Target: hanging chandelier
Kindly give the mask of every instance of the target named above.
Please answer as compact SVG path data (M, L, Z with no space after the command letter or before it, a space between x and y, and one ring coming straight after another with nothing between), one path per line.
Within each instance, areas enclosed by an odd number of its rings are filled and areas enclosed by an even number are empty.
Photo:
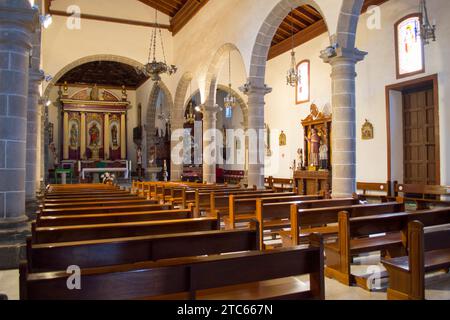
M431 24L429 19L428 14L426 3L426 0L420 0L420 10L422 22L421 21L420 36L425 45L429 44L430 40L435 41L436 41L436 28L435 23Z
M158 12L159 11L155 10L155 26L152 31L150 42L150 45L148 62L145 66L136 68L136 72L139 74L143 74L147 77L150 77L153 81L158 82L161 80L161 74L166 74L171 75L177 73L177 67L174 65L168 65L166 61L164 45L163 41L162 32L160 27L158 23ZM156 57L156 53L157 37L159 35L162 53L163 57L163 61L157 61Z
M293 87L295 87L300 79L300 75L297 71L297 66L296 61L294 39L294 30L293 19L291 19L292 42L291 59L291 64L290 68L287 73L287 85L289 85ZM294 9L291 9L291 14L293 10Z
M232 108L236 106L237 102L236 98L233 94L232 90L231 77L231 51L229 51L229 85L228 87L229 91L227 95L224 99L224 104L225 108Z

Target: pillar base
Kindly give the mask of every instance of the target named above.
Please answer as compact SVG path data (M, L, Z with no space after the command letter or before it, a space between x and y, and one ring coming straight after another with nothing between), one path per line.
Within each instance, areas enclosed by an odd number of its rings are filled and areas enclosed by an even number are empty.
M0 220L0 270L13 269L18 269L20 260L26 259L26 238L31 235L31 226L28 217L23 216L19 218Z

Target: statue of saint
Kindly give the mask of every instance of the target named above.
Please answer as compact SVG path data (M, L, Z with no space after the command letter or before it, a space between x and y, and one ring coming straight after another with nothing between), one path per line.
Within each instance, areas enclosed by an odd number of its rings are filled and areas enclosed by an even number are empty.
M325 170L329 169L328 168L328 147L326 143L322 140L320 142L319 154L320 164L320 169Z
M319 154L320 144L321 140L318 134L316 129L311 129L311 134L310 138L306 137L305 138L310 144L310 146L309 165L312 166L319 167Z
M91 91L90 95L90 99L93 100L98 101L99 99L99 90L96 84L95 83Z
M92 146L98 146L99 142L100 132L98 128L96 123L95 122L89 130L90 141L89 145Z
M113 147L118 147L118 133L117 126L115 125L113 125L111 129L111 134Z
M78 132L77 127L75 123L73 123L71 127L70 134L70 147L73 149L77 149L78 147Z

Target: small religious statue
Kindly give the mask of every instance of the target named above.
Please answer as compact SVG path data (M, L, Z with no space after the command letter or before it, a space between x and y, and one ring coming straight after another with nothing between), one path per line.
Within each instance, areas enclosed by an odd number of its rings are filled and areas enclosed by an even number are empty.
M48 147L49 149L49 168L52 169L56 169L58 166L58 160L55 143L53 142L51 143L50 143Z
M323 117L323 113L320 112L316 104L312 103L310 107L310 115L304 120L307 121L311 121L316 120Z
M78 147L78 132L77 127L75 123L73 123L71 127L70 134L70 147L73 149L77 149Z
M300 171L304 169L304 162L303 149L299 148L301 149L298 149L297 153L299 158L298 166L297 170Z
M122 85L122 101L127 101L128 98L126 86L124 85Z
M318 134L316 129L311 129L311 135L309 138L307 137L304 138L310 143L310 146L309 165L313 167L319 167L320 163L319 162L319 154L320 144L321 140L319 135Z
M168 180L168 174L169 176L168 172L167 167L167 162L168 161L164 160L163 169L163 178L166 183Z
M142 151L141 146L138 146L137 149L137 158L136 156L137 162L137 167L136 169L138 177L138 180L141 181L142 177Z
M320 169L323 170L327 170L328 168L328 147L326 143L322 140L320 140L319 156L320 162Z
M111 134L113 147L118 147L118 130L116 125L113 125L111 129Z
M89 146L98 146L100 136L100 132L98 128L96 123L95 122L89 130L90 141Z
M66 80L63 85L63 89L62 93L63 97L68 97L68 84Z
M281 131L281 133L279 139L279 145L282 146L286 146L287 144L287 138L285 133L283 132L285 131Z
M96 83L95 85L94 83L94 85L91 91L90 95L90 99L96 101L100 100L99 99L99 90Z

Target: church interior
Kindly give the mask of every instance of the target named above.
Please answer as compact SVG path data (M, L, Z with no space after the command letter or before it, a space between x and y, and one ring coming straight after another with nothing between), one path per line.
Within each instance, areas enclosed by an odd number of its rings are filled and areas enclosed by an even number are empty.
M447 39L450 28L450 1L443 0L0 0L0 300L367 300L450 300L450 141L450 111L446 101L450 86L450 45Z

